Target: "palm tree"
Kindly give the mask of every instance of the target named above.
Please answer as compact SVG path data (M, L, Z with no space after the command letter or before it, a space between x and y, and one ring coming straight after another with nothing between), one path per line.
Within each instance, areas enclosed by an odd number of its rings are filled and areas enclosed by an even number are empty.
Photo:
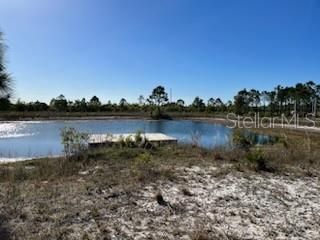
M10 76L7 72L4 59L5 45L3 39L3 34L4 33L0 32L0 99L9 99L11 95L12 91L12 87L11 89L12 84L12 80Z

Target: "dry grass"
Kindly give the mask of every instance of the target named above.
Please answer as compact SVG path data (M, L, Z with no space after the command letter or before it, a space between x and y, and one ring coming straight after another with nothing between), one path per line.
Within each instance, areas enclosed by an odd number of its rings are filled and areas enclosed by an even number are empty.
M283 172L293 172L297 174L310 175L319 175L320 167L320 134L293 130L283 129L256 129L257 132L275 136L278 138L278 143L271 146L267 146L263 148L263 153L266 159L274 166L279 170Z
M16 239L33 239L31 232L36 232L40 230L36 222L49 222L56 221L54 216L56 211L68 220L76 218L78 205L72 202L76 196L102 194L102 189L118 189L108 195L105 199L113 199L123 195L129 196L136 189L141 189L144 185L161 181L175 181L175 174L174 170L176 167L208 164L215 161L214 152L198 148L191 148L187 146L165 146L158 148L154 148L150 150L138 148L115 147L96 149L87 154L81 159L68 160L60 158L36 160L0 165L0 231L0 236L9 235ZM60 227L47 233L42 232L40 240L47 236L64 239L65 231ZM11 221L31 222L21 227L12 228ZM108 207L112 211L118 207L116 202ZM97 215L98 209L90 209Z
M46 239L67 239L69 229L64 227L67 222L75 222L86 208L91 219L99 220L104 214L116 211L124 204L134 204L133 197L137 189L141 189L150 184L159 182L173 182L177 181L176 169L198 166L205 169L215 166L218 170L211 174L213 178L221 178L233 172L241 172L248 175L269 172L276 175L309 176L319 176L320 138L315 134L306 134L286 130L287 132L279 132L279 142L273 145L265 146L259 150L252 148L249 152L239 149L221 149L209 150L191 146L175 145L149 149L118 147L96 149L88 153L82 158L75 160L68 160L61 158L39 160L0 165L0 239ZM75 199L82 199L82 196L92 196L93 201L100 198L108 203L102 212L101 206L85 202L75 202ZM194 233L193 239L215 239L215 235L206 229ZM187 186L180 190L185 197L192 197L193 193L189 191ZM54 227L46 230L42 229L41 224ZM109 231L107 227L98 226L106 231ZM122 203L116 201L121 195ZM15 226L15 222L23 223ZM228 234L228 239L233 239ZM275 132L268 132L269 135ZM85 239L90 239L87 235Z

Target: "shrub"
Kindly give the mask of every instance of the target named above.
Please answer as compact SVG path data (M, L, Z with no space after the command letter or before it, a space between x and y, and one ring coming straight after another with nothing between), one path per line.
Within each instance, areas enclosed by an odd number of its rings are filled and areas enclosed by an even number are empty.
M259 148L258 148L251 151L247 154L247 160L252 163L255 164L256 171L263 171L270 172L274 172L274 170L273 168L268 165L270 165L268 161L265 157L262 150Z
M142 135L143 134L142 131L138 130L135 135L134 137L135 141L136 144L140 146L142 144L143 144L144 139Z
M124 140L126 148L127 147L134 147L135 146L135 142L131 135L127 136Z
M127 147L131 148L138 147L145 147L147 143L142 135L142 131L138 130L134 135L130 135L126 137L120 136L118 144L122 147Z
M151 156L149 153L145 152L138 155L134 160L134 164L132 165L135 175L139 181L145 181L149 182L155 176L154 161L153 161Z
M149 167L152 165L152 159L150 153L146 152L139 154L135 159L135 164L138 168L142 168Z
M78 132L75 128L67 127L63 129L62 128L61 133L62 143L64 147L64 151L65 155L67 158L71 158L72 156L77 157L79 157L88 149L88 145L89 135L85 133Z
M121 147L125 147L125 143L126 145L125 140L125 139L122 134L121 136L120 134L119 139L117 144Z
M249 135L246 134L244 130L239 129L235 129L232 134L232 142L234 146L244 150L248 151L253 144L252 140Z

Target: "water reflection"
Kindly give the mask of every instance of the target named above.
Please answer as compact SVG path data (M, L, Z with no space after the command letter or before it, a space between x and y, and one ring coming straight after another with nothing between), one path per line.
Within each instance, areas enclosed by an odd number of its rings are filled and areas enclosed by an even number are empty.
M199 135L199 144L204 147L210 148L220 146L226 146L230 145L232 130L222 125L196 121L181 120L177 121L159 121L137 120L87 120L85 121L48 121L26 122L8 122L0 123L0 158L9 158L32 157L47 156L48 154L55 155L59 155L62 151L62 147L60 139L60 130L65 127L74 127L81 132L94 133L129 133L141 130L145 132L160 132L177 138L181 143L192 143L192 135L196 133ZM268 141L268 137L260 135L254 134L256 141L263 143Z

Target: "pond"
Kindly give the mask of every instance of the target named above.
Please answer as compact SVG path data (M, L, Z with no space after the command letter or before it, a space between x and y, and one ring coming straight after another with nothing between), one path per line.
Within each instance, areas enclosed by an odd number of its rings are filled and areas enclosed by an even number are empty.
M120 120L81 120L59 121L24 121L4 122L0 123L0 161L8 161L16 159L24 159L40 157L61 155L63 148L61 143L60 132L64 127L73 127L82 132L91 133L134 133L140 130L147 133L153 133L157 132L166 134L177 138L179 143L190 143L197 141L202 147L211 148L221 146L229 146L230 142L232 130L221 124L209 123L201 121L179 120L168 121L164 120L157 121L149 120ZM257 142L263 142L266 140L266 136L257 135Z

